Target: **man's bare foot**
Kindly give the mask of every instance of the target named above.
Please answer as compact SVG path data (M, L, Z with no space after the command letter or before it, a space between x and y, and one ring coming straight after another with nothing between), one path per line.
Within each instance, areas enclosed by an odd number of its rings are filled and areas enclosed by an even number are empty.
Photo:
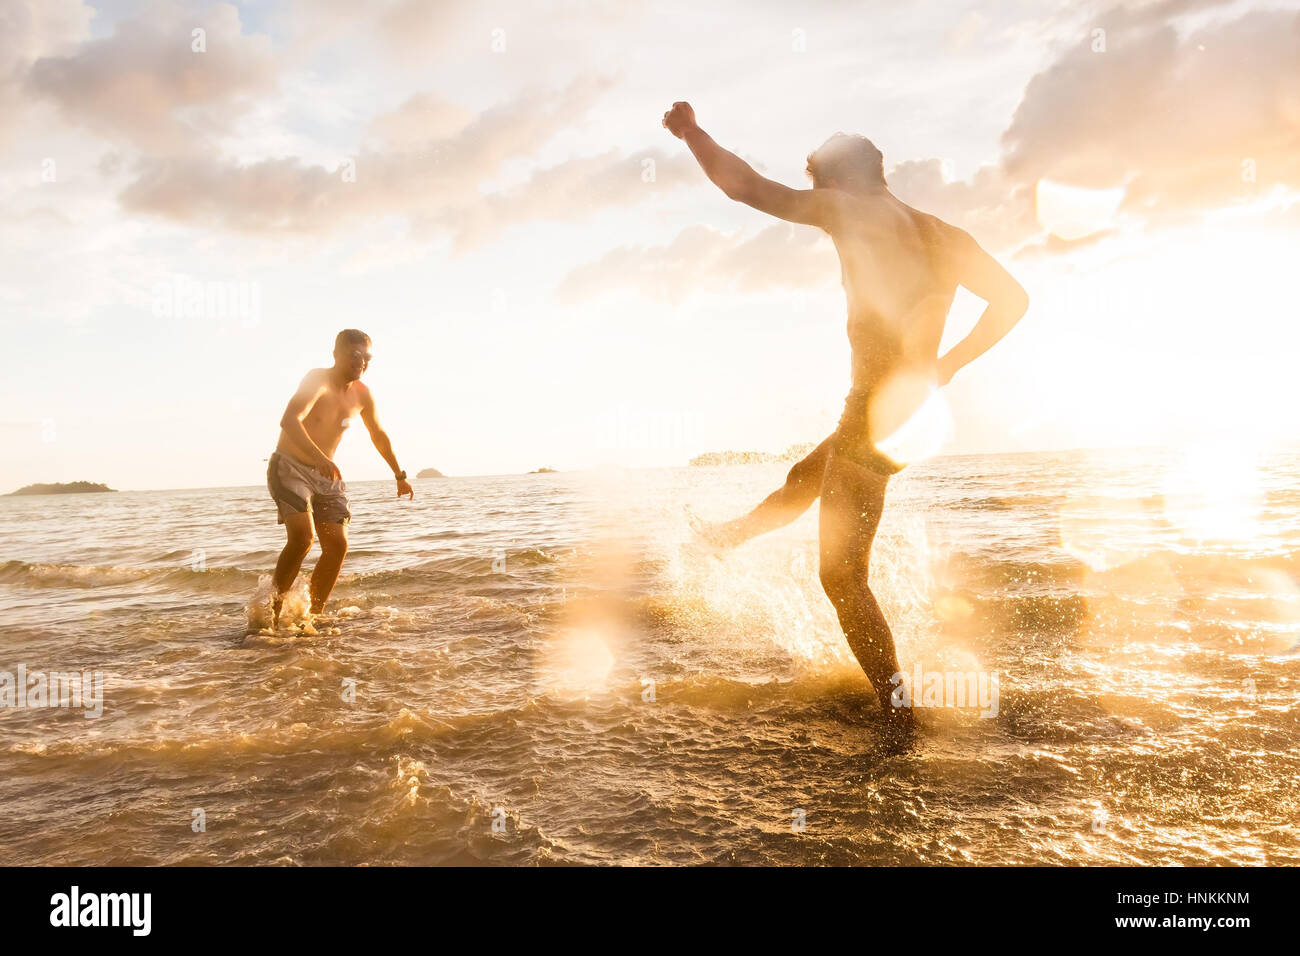
M897 754L905 752L913 748L917 740L917 729L912 708L897 708L889 707L884 715L881 731L881 738L877 744L876 751L883 754Z

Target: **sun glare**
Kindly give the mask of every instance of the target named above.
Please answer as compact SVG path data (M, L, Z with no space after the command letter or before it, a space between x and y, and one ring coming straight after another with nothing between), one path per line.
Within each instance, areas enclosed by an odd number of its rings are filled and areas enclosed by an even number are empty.
M912 376L896 376L884 383L878 391L871 413L871 433L886 435L875 443L878 450L897 463L917 462L933 456L947 443L953 433L953 421L949 406L941 391L928 379Z
M1168 469L1164 483L1166 520L1185 538L1199 542L1252 543L1262 536L1264 530L1260 522L1261 492L1257 448L1231 443L1208 443L1186 447Z
M1045 230L1062 239L1077 240L1107 229L1113 225L1120 205L1126 194L1126 188L1094 189L1066 185L1042 178L1036 185L1036 211L1039 222Z

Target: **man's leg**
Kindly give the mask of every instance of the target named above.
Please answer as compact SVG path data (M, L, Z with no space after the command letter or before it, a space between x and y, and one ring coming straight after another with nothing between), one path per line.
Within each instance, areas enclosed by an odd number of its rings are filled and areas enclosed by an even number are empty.
M914 729L912 708L894 708L891 702L892 676L900 671L895 646L888 624L868 584L869 554L883 509L888 477L838 455L830 454L821 491L820 532L820 579L835 608L848 643L878 695L890 736L905 737Z
M783 486L763 500L756 508L746 515L728 522L710 523L699 523L695 529L707 540L718 547L735 547L756 536L792 523L809 508L819 496L833 435L816 446L807 456L792 467Z
M279 557L273 578L274 588L273 603L273 622L277 624L282 602L282 597L292 586L298 574L302 564L312 545L312 522L310 512L292 513L284 514L284 522L287 534L287 541Z
M336 582L348 547L346 523L333 523L317 520L316 529L321 545L322 552L311 578L311 614L318 614L322 612Z

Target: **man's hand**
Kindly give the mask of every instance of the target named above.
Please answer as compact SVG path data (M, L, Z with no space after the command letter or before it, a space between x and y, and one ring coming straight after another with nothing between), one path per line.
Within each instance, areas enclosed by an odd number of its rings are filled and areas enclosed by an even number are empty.
M340 471L336 464L329 458L323 458L318 465L318 470L324 475L332 480L340 480L342 476Z
M688 102L680 101L674 103L671 110L664 114L662 125L670 131L676 138L683 138L687 132L694 128L698 128L693 109Z
M955 372L974 361L1002 339L1025 315L1029 304L1028 294L997 260L979 246L967 232L950 226L947 254L955 268L959 283L987 303L986 309L969 333L954 345L939 363L941 385L952 378Z
M413 488L406 479L397 479L397 498L399 499L404 495L408 496L409 500L413 500Z

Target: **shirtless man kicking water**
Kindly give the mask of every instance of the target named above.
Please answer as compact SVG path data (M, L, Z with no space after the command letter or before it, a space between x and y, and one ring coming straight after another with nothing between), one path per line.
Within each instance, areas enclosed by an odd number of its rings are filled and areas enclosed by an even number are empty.
M686 143L709 179L730 198L787 221L819 227L831 236L839 255L848 305L848 332L852 353L852 384L837 430L791 470L787 484L742 519L701 529L715 543L731 545L794 520L820 495L819 569L822 586L835 608L848 643L879 697L889 743L904 744L915 730L912 710L891 705L892 676L901 671L891 631L868 584L869 553L882 512L888 478L903 468L875 445L905 422L934 388L948 384L956 371L995 345L1025 314L1029 299L1021 286L964 231L904 204L886 189L881 152L865 137L836 133L806 159L813 189L795 190L760 176L748 163L721 147L697 125L691 105L678 101L663 117L663 126ZM937 355L947 315L959 284L986 301L987 308L972 332L941 358Z
M372 394L360 380L371 359L369 336L357 329L345 329L335 338L333 367L310 370L285 408L276 452L269 459L267 484L278 509L278 521L286 526L287 539L274 573L273 620L278 623L283 594L291 588L313 541L313 523L322 551L310 581L311 614L320 614L337 580L347 548L347 524L350 518L346 487L332 458L346 429L358 413L374 445L394 473L398 498L406 494L413 501L413 491L393 452L388 436L379 423Z

